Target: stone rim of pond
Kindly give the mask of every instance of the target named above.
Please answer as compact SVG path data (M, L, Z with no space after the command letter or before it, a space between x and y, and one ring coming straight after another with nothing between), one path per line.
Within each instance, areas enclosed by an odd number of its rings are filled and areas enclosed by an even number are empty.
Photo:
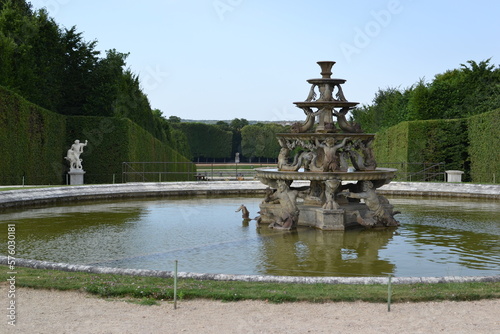
M55 203L88 200L124 198L142 198L164 196L195 195L235 195L264 194L267 186L258 181L200 181L196 182L168 182L146 183L105 184L93 185L69 186L38 188L8 190L0 192L0 209L12 207L18 207L41 204L48 205ZM392 182L377 189L378 193L385 195L444 197L479 198L500 199L500 185L486 184L422 182ZM294 185L300 186L309 184L305 181L295 181Z
M277 283L314 284L359 284L363 285L378 284L388 284L389 280L389 275L386 277L381 276L377 277L315 277L293 276L251 275L199 273L178 272L177 277L201 280L228 281L256 282ZM62 263L16 258L16 266L37 269L57 270L71 272L82 272L98 274L110 274L149 277L154 277L171 278L175 275L173 271L148 270L144 269L129 269L93 266ZM432 277L391 277L391 284L411 284L460 283L483 282L500 282L500 275L494 275L492 276L454 276ZM4 265L8 265L8 256L0 256L0 264Z

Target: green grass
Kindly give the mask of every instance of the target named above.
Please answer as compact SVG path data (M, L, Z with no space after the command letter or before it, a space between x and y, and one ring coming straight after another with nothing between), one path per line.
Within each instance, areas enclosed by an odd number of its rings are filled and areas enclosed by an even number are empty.
M78 185L42 185L36 186L38 185L33 185L29 186L0 186L0 191L19 190L34 189L39 188L43 188L62 187L69 187L80 186Z
M387 285L377 285L286 284L278 283L211 281L199 281L191 279L178 279L178 299L208 299L226 301L253 300L263 300L273 302L332 302L346 301L387 302ZM138 277L134 276L57 271L26 268L16 268L16 286L38 289L74 290L90 293L105 298L131 298L134 302L145 305L155 305L157 300L173 300L173 278ZM500 298L500 282L489 283L457 283L392 285L392 302L417 302L446 300L461 301ZM6 279L8 270L5 265L0 267Z

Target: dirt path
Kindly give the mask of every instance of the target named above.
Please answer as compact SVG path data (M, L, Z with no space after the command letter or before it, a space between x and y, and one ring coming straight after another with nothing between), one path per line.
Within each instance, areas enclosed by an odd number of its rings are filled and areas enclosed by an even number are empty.
M9 326L6 321L7 309L2 307L4 314L0 332L5 333L144 333L286 333L484 333L500 333L500 299L469 302L441 302L393 304L389 313L386 304L374 304L361 302L349 303L328 303L324 304L298 303L273 304L260 301L223 302L202 300L180 301L175 311L171 302L162 302L160 306L143 306L120 300L108 301L83 293L25 289L17 289L16 294L16 326ZM2 304L6 306L7 292L5 286L2 286Z

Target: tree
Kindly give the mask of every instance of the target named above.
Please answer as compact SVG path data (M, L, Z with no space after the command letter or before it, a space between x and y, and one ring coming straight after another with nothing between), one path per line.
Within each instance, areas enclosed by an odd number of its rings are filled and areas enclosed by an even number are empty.
M365 132L375 132L403 121L410 120L449 119L463 118L500 108L500 68L490 64L490 59L478 63L472 60L468 61L459 68L447 71L436 75L433 81L428 83L422 78L414 85L404 90L390 88L378 91L371 105L359 107L352 112L354 120L360 123Z
M281 125L272 123L266 124L259 123L252 125L248 125L242 128L241 132L242 140L242 153L245 157L252 158L265 158L274 159L278 156L280 149L279 143L276 138L277 133L285 132L285 127Z
M63 29L50 17L45 9L33 11L30 3L23 0L0 0L0 84L17 93L32 102L52 111L66 115L117 117L127 117L159 139L166 142L172 142L170 123L164 118L159 110L152 110L148 98L141 89L139 77L129 70L125 70L127 54L119 52L114 49L108 50L105 57L101 57L101 52L96 50L97 40L87 42L74 26L69 29ZM177 147L181 147L182 136L176 136Z
M91 84L90 91L83 108L85 115L106 116L108 117L115 116L114 103L119 96L121 79L123 81L125 62L128 54L118 52L114 49L106 51L106 58L101 58L96 62L95 67L91 73L89 73Z
M241 119L237 118L235 118L230 122L230 126L233 130L240 131L245 126L249 124L249 123L246 119L242 118Z
M226 131L231 131L233 130L227 122L223 121L217 121L215 125L218 126L221 130Z
M88 74L93 72L98 62L98 58L99 52L95 50L97 41L87 42L83 39L82 34L77 32L74 26L70 30L66 29L62 37L62 42L65 48L65 64L63 76L64 85L61 87L63 96L65 97L62 105L57 112L68 115L85 115L85 111L84 106L89 96L91 96L93 88L92 86L93 82L92 77Z
M375 132L388 127L398 124L398 123L407 119L407 104L409 96L409 90L401 91L395 88L388 88L385 90L379 90L376 94L372 105L364 105L355 109L352 111L353 119L361 125L363 130L368 133Z
M169 122L172 123L181 123L181 118L177 116L170 116L168 119Z

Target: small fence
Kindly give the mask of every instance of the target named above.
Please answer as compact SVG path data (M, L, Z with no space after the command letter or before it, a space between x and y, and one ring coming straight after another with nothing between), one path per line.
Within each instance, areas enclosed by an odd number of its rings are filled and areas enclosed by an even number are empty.
M139 182L194 181L243 180L253 180L255 176L254 168L265 167L276 167L276 164L226 163L219 163L195 164L191 162L123 162L122 173L112 174L95 173L87 170L84 179L84 184L93 184ZM390 162L388 163L379 163L377 167L397 169L394 181L437 182L446 182L445 163L398 163ZM46 181L50 176L41 174L34 177L21 175L17 177L3 178L0 184L7 185L27 186L32 185L51 185ZM497 184L500 180L500 172L480 176L480 183L488 183ZM52 185L69 184L68 175L65 173L60 175L60 180Z
M444 162L434 163L410 163L404 162L396 163L391 162L387 163L378 163L378 167L387 168L393 168L397 170L394 180L392 181L436 182L446 182L445 164Z
M200 180L219 181L222 180L253 180L255 176L255 168L266 167L276 167L276 164L271 164L263 163L259 164L245 163L209 163L205 164L197 164L197 179Z
M393 181L407 181L430 182L446 182L445 166L444 162L438 163L403 163L386 163L378 164L378 167L393 168L398 170ZM210 163L208 164L197 164L197 169L198 179L203 180L252 180L255 176L254 168L271 166L276 168L276 164L251 164L247 163L243 164L227 163Z

